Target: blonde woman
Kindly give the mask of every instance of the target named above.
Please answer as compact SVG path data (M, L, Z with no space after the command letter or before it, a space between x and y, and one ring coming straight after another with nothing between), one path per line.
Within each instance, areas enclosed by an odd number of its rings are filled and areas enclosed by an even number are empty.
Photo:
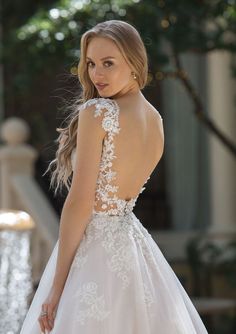
M41 333L66 334L203 334L207 332L200 317L187 294L151 236L132 211L139 195L145 188L144 186L163 155L164 139L162 119L158 111L146 100L141 91L145 86L147 81L148 65L145 47L136 29L125 21L111 20L98 24L83 35L81 39L81 54L78 70L79 78L82 88L82 95L74 105L74 109L65 127L59 129L58 146L55 159L50 164L48 170L52 170L51 183L56 192L66 185L68 192L61 215L59 237L46 267L22 328L21 334L37 334Z

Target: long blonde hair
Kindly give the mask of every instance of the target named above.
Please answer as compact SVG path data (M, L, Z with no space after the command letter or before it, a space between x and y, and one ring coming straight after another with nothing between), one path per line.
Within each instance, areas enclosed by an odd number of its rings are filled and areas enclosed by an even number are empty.
M105 37L114 41L122 54L124 58L136 75L136 79L140 89L144 88L147 82L148 70L148 62L146 50L142 40L137 30L131 25L124 21L116 20L109 20L100 23L84 33L81 38L80 47L80 58L78 66L78 75L80 83L82 87L82 91L78 97L70 108L71 112L69 116L65 121L67 121L67 125L63 128L61 127L56 129L59 135L56 141L59 144L56 152L55 159L51 161L45 173L52 171L50 186L55 188L54 192L55 194L65 186L69 192L69 190L71 183L72 167L71 162L71 154L73 149L76 145L77 128L79 111L79 107L88 100L92 98L98 98L99 95L91 80L90 80L87 68L86 59L87 47L92 38L97 37Z

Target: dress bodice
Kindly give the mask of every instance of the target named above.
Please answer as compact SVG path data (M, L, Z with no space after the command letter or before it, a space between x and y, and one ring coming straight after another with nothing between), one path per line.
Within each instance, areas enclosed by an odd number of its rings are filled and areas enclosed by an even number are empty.
M114 184L117 172L113 168L113 160L117 158L115 154L114 136L119 134L120 129L119 122L119 107L116 101L108 98L94 98L87 101L80 106L80 110L89 106L93 105L95 106L94 117L102 115L101 125L107 133L104 139L103 144L99 172L96 184L95 197L95 204L93 210L93 214L100 215L104 215L121 216L132 212L139 195L145 188L144 185L137 196L128 200L122 199L117 196L117 192L119 188L118 184ZM75 147L71 156L72 169L73 171L75 160ZM96 211L97 203L102 203L101 207L103 211ZM145 183L150 178L149 176Z

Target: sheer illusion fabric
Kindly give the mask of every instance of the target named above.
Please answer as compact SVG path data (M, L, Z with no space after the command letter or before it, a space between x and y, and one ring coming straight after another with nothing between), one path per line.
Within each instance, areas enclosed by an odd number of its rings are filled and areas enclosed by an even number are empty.
M138 196L129 200L120 199L117 195L118 187L115 183L116 171L112 169L115 156L114 136L118 136L120 131L119 118L119 107L115 100L102 98L89 99L81 108L91 105L95 106L94 117L102 116L101 125L107 134L104 140L95 197L95 204L92 215L72 263L58 307L53 329L50 334L122 334L205 334L207 331L199 315L186 292L150 234L135 215L133 211ZM54 276L58 251L58 241L57 241L43 274L39 285L26 317L20 334L40 334L40 328L37 319L41 311L41 306L48 294ZM75 150L71 157L73 167L75 160ZM100 203L101 210L96 210L96 203ZM142 186L140 193L146 188Z

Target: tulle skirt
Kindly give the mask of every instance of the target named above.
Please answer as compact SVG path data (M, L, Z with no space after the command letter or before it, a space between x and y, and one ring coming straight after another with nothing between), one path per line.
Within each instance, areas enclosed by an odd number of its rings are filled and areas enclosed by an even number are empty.
M54 326L50 334L174 334L205 334L207 331L199 315L186 292L172 269L164 257L157 244L152 237L133 212L122 216L109 216L94 214L88 224L71 266L57 310ZM41 306L48 294L54 277L58 250L58 240L45 269L22 327L20 334L40 334L40 327L37 319L41 311Z

